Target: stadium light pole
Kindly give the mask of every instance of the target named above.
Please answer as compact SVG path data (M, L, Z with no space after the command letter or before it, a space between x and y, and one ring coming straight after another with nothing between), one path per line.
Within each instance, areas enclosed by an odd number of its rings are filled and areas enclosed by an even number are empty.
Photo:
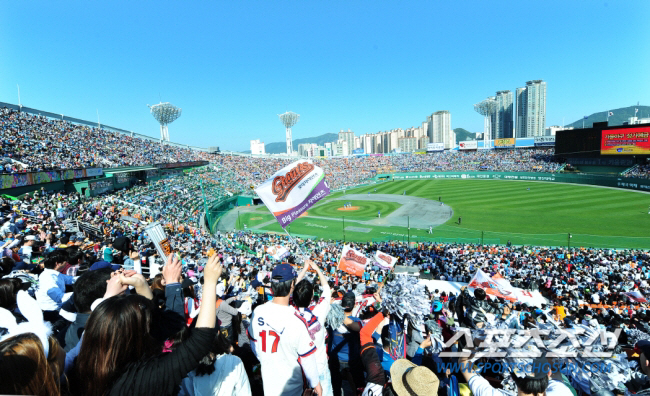
M474 105L474 110L480 114L484 116L484 135L483 133L484 148L488 148L487 146L488 142L493 141L491 120L491 116L496 109L496 100L492 97L490 97Z
M160 123L161 137L161 141L169 141L168 123L169 124L177 119L181 116L182 109L173 105L169 102L161 103L151 106L147 105L150 109L150 111L154 118Z
M300 115L290 111L278 115L286 130L287 155L292 155L293 151L292 146L292 134L291 127L295 125L299 121Z

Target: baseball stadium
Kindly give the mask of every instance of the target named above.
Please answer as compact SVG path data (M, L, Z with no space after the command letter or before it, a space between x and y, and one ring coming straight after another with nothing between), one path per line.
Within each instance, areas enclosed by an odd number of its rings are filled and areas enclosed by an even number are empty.
M67 7L64 1L3 1L0 77L0 395L87 396L650 396L650 153L649 58L642 44L648 35L649 0L592 3L507 1L305 2L85 2Z
M391 179L331 194L290 225L289 232L307 237L356 242L398 240L413 242L434 242L453 243L530 245L617 248L650 248L648 205L650 201L649 193L612 188L549 182L538 182L519 180L478 180L466 178L468 174L460 174L458 179L404 180ZM273 216L264 205L234 208L222 221L239 230L251 230L284 232Z

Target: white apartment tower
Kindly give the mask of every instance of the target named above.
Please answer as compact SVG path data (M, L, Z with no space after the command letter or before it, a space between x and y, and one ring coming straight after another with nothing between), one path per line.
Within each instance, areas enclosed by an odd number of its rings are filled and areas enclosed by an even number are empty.
M347 155L351 154L351 153L354 148L354 142L355 138L354 133L349 128L347 132L346 132L342 130L338 133L338 140L342 140L347 142L347 146L349 151L349 154L345 154Z
M547 84L542 80L533 80L526 82L526 87L517 88L516 93L517 98L516 133L517 138L541 136L545 136L545 120Z
M430 118L431 122L431 141L434 143L444 143L445 149L453 149L456 144L456 138L451 126L451 116L450 111L444 110L442 111L438 111L433 113Z
M259 139L257 140L251 140L250 143L250 148L251 154L256 155L266 154L265 153L265 146L263 141L262 143Z

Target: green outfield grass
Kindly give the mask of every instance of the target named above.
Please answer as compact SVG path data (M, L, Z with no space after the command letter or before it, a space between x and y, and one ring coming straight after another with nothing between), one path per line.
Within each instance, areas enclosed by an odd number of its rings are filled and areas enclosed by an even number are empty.
M340 218L344 216L351 219L359 219L361 218L370 219L378 217L379 211L384 218L402 205L394 202L365 201L353 200L333 200L311 208L308 212L308 216L318 216ZM343 209L344 203L350 203L351 208Z
M435 228L433 235L428 234L428 230L407 229L407 219L401 227L379 227L353 222L354 212L340 212L336 210L344 201L331 201L333 197L343 195L337 192L309 210L309 216L298 219L291 226L291 232L322 237L328 239L343 239L357 241L369 241L389 238L416 241L431 239L448 242L457 241L480 241L505 244L509 239L514 244L528 244L558 246L587 246L617 248L639 248L650 249L650 216L647 211L650 204L650 195L634 191L555 183L489 180L424 180L420 181L398 181L348 190L346 194L374 192L375 187L378 194L402 194L406 189L406 194L435 200L439 198L454 211L453 217L443 225ZM364 201L354 201L353 206L368 207L384 202ZM261 229L272 231L283 231L276 222ZM344 231L349 226L372 229L368 232ZM330 220L310 218L315 215L333 218ZM344 226L341 213L346 214ZM458 217L462 217L461 225L457 224Z

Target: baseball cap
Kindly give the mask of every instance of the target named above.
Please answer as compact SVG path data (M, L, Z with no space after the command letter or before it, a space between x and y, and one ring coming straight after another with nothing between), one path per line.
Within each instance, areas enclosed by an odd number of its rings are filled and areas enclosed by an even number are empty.
M279 264L273 269L271 277L273 282L284 282L292 280L298 276L295 270L291 265L287 264Z
M188 288L198 283L198 279L191 277L187 277L185 278L184 278L181 284L181 287L184 288Z
M29 235L25 237L25 240L28 241L35 241L37 240L36 236L32 235Z
M638 354L643 353L647 358L650 357L650 340L640 340L642 341L638 341L635 345L635 350L638 350Z
M111 264L106 261L100 261L91 265L89 269L91 271L98 270L104 268L111 268L111 270L115 271L121 268L121 266L116 264Z

